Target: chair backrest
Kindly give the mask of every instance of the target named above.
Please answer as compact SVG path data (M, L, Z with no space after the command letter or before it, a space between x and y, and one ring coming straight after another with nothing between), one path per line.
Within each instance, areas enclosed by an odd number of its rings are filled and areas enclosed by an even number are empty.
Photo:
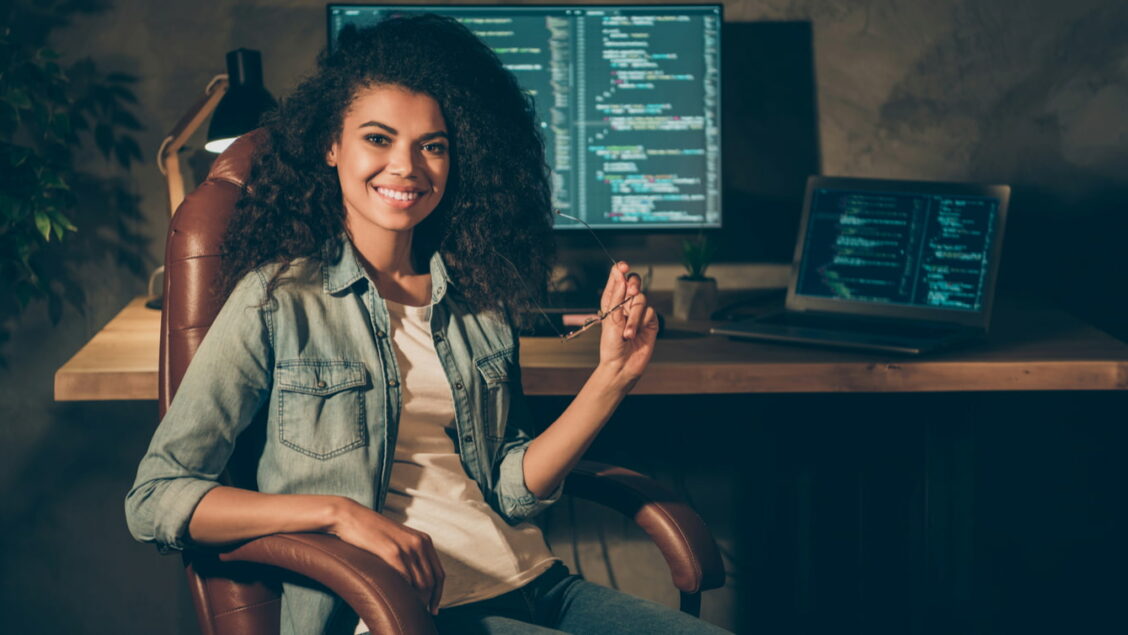
M162 418L175 394L187 367L226 298L216 295L214 288L220 269L220 249L224 233L242 192L256 148L265 139L265 132L258 130L242 136L216 159L206 180L183 201L172 219L166 245L164 295L161 326L159 381L159 410ZM206 553L186 552L184 557L188 578L202 633L210 635L278 633L280 593L267 568L241 563L223 563Z

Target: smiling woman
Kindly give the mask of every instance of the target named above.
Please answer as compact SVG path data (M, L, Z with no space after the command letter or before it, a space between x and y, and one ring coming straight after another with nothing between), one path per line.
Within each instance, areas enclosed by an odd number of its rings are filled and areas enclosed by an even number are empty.
M444 119L437 103L427 95L410 92L395 86L379 85L359 91L345 118L341 138L332 145L327 156L328 165L336 167L343 192L347 226L354 241L362 237L357 233L381 229L394 232L413 228L435 209L442 197L450 167ZM384 217L386 207L408 214L392 213L388 219Z
M429 296L429 279L427 273L415 271L412 261L412 230L432 213L442 200L450 168L446 126L439 105L428 95L411 92L394 85L375 85L358 91L345 117L340 138L332 144L326 158L327 164L336 168L342 191L346 230L369 274L384 272L371 277L384 298L415 306L424 304Z
M322 53L317 70L265 122L270 136L251 177L249 195L242 200L225 243L224 289L229 291L247 272L270 262L286 263L300 257L319 259L326 244L334 253L341 243L349 200L371 185L402 192L418 189L419 183L390 173L340 174L345 165L330 166L332 151L352 153L361 146L388 149L390 161L409 158L395 151L411 149L417 178L444 153L448 173L431 212L413 226L409 265L425 274L429 254L440 251L463 296L477 310L522 313L546 287L554 253L550 191L543 146L529 99L491 51L456 22L430 18L399 21L403 26L363 30L345 29L334 51ZM523 276L516 276L503 257L514 263ZM405 197L389 193L385 200Z
M608 318L601 322L599 364L566 411L534 440L521 389L518 340L510 315L529 301L530 281L544 287L551 247L548 175L528 100L491 51L460 24L434 15L387 20L368 30L343 32L336 53L322 55L317 73L302 84L268 121L266 138L224 242L224 273L229 296L196 353L143 459L125 505L133 536L161 547L217 546L282 532L327 532L384 560L410 583L442 632L542 632L551 627L579 633L711 632L715 629L677 611L591 584L567 572L530 518L559 498L564 480L651 360L658 322L625 262L612 265L602 300ZM365 631L341 600L319 587L283 582L283 633ZM242 432L261 424L256 491L220 485L218 481Z

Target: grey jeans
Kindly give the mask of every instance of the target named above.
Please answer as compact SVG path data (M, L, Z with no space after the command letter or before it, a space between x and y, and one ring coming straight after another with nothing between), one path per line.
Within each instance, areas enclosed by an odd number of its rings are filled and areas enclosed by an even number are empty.
M444 635L531 635L557 633L572 633L578 635L652 635L667 634L722 635L727 631L666 606L585 581L580 576L570 574L566 566L558 562L554 566L524 587L487 600L442 610L435 619L439 632Z

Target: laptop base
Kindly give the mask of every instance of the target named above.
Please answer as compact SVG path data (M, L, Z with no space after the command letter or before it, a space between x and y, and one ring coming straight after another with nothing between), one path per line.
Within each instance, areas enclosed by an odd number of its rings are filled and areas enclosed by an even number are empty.
M812 345L846 349L891 352L910 355L919 355L978 339L984 334L977 329L921 326L858 320L852 324L820 327L812 316L785 311L760 318L746 320L711 328L710 333L738 338Z

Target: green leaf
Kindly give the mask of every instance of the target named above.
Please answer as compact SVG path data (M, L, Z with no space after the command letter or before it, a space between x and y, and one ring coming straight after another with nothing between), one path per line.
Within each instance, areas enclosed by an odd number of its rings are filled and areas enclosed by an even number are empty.
M40 176L40 183L43 188L50 189L68 190L70 189L68 185L63 179L62 175L52 170L45 170Z
M17 109L30 109L32 106L32 101L25 90L18 88L10 88L5 98L5 100Z
M77 231L77 227L72 223L70 219L61 212L57 210L52 210L50 213L51 218L55 226L60 229L60 238L62 237L61 232L64 231Z
M37 211L34 217L35 223L38 230L46 242L50 242L51 227L52 225L49 217L45 212Z
M38 291L33 285L25 284L19 284L15 290L15 295L21 309L27 306L30 302L32 300L39 296Z
M9 156L10 156L10 163L12 167L19 167L23 165L32 154L32 152L29 148L18 146L13 146Z
M57 64L53 62L49 62L42 67L45 73L58 82L63 83L69 83L69 79L63 69Z

